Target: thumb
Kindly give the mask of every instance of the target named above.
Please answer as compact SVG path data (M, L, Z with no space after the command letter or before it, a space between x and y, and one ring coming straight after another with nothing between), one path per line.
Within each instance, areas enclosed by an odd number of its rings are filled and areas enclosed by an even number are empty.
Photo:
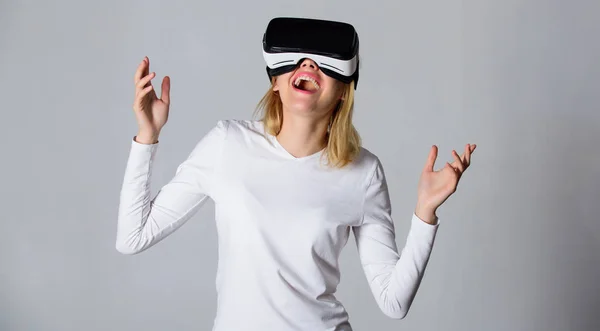
M437 157L437 154L438 150L436 145L433 145L430 150L426 163L424 167L424 171L427 171L432 172L434 169L435 162Z
M170 102L170 78L169 76L165 76L163 79L161 89L161 100L166 103L169 104Z

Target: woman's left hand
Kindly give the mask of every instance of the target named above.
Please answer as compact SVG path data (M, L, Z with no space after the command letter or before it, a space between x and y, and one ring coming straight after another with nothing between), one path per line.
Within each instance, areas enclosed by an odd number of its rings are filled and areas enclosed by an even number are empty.
M451 150L454 160L451 164L447 162L443 168L434 172L434 166L437 156L437 146L432 146L426 163L423 169L418 185L418 190L417 211L423 215L434 215L438 207L450 196L456 191L458 183L462 175L470 165L471 160L471 156L476 147L476 144L466 144L464 155L460 156L455 150Z

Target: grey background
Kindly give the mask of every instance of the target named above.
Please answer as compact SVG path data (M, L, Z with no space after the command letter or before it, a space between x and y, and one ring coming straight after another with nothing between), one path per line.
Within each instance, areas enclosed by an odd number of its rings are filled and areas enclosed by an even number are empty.
M441 227L422 286L406 319L392 321L379 312L360 268L353 237L342 255L342 279L338 295L347 308L355 330L515 330L600 330L600 235L599 76L600 1L270 1L183 1L0 1L1 186L0 261L0 330L210 330L215 313L216 240L212 204L207 204L189 223L158 245L138 256L121 256L114 248L119 191L131 140L137 129L132 111L134 70L145 54L149 56L158 83L167 74L172 77L172 108L154 167L153 194L168 181L196 143L220 118L248 119L268 86L260 51L261 35L270 17L288 15L351 21L359 31L362 49L361 81L357 93L355 122L367 147L382 159L388 176L397 228L397 243L403 245L416 199L416 183L431 143L441 148L437 167L450 160L450 149L462 150L467 142L478 143L471 167L462 179L457 192L440 208Z

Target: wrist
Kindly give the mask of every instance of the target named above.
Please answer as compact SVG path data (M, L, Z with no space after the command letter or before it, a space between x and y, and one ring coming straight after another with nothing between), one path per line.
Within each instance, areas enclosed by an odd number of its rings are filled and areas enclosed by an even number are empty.
M135 137L135 141L144 144L154 144L158 142L158 134L151 134L143 133L139 132Z
M437 219L436 210L435 208L428 207L417 204L417 206L415 209L415 215L420 219L425 222L429 224L434 225L437 223Z

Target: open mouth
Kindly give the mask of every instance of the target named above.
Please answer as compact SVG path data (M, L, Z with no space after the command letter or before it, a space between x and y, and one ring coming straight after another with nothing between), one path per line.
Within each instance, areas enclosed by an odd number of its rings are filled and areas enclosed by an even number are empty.
M311 93L313 93L319 90L320 86L318 82L313 78L307 75L300 75L294 80L293 84L294 88L300 91Z

